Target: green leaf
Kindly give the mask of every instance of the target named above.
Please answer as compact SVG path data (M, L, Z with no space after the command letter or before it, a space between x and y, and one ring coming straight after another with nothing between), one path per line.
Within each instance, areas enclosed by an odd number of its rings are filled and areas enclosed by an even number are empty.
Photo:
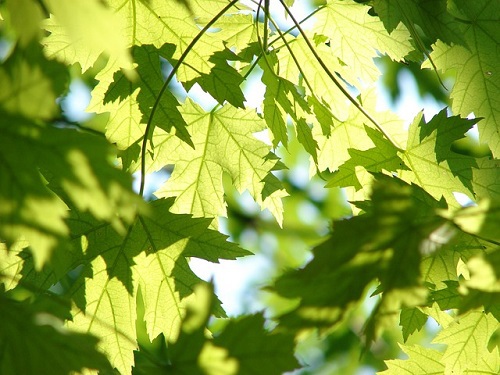
M290 116L296 126L297 133L307 152L316 160L316 143L311 134L305 135L311 131L304 130L307 125L302 117L302 113L311 112L302 95L294 84L276 74L274 68L278 61L275 54L269 54L260 64L263 71L261 80L266 87L263 104L264 104L263 110L264 118L273 135L273 146L275 147L281 142L286 148L288 143L287 126L287 116Z
M105 261L99 257L95 258L84 270L75 284L71 297L83 302L85 306L75 306L72 312L73 320L68 324L71 329L81 332L90 333L98 337L100 341L98 348L109 358L111 365L124 374L129 373L133 362L133 350L137 347L136 340L136 329L135 325L136 315L135 296L130 294L125 285L119 280L108 276L108 272L116 272L118 268L124 268L127 264L117 256L115 259L118 266L107 270Z
M443 222L433 211L441 205L417 187L408 185L399 180L377 174L372 196L372 208L367 214L334 223L332 237L313 250L314 258L303 269L289 272L278 278L274 287L279 294L288 298L300 298L300 304L296 309L280 318L281 324L299 329L309 327L328 328L340 320L350 304L359 300L370 282L377 277L380 281L380 285L375 294L382 292L382 296L367 327L367 333L369 341L378 334L380 329L397 316L402 305L410 307L425 301L425 292L420 283L420 273L419 268L422 244L428 237L432 230Z
M459 307L463 299L458 290L459 284L457 281L451 280L442 281L448 286L443 289L436 290L431 292L430 297L432 301L436 302L441 310L445 310L454 309Z
M0 297L0 318L2 325L0 332L0 351L2 359L0 363L1 374L10 375L40 373L59 375L65 375L71 372L78 372L84 369L96 369L104 371L110 371L111 367L106 357L96 348L98 341L93 335L76 333L63 327L63 323L59 316L54 315L54 306L47 310L40 309L41 305L33 304L12 300L3 293ZM48 301L54 305L56 301Z
M373 58L377 57L378 53L387 54L394 60L400 60L412 49L409 40L409 34L403 27L398 27L389 34L382 23L378 18L368 15L368 7L353 1L328 0L327 5L315 14L318 21L313 29L314 33L329 37L329 44L333 54L345 64L349 66L362 81L367 83L374 82L380 74L377 68L373 62ZM355 81L350 84L356 85Z
M487 199L484 199L476 206L464 208L452 214L446 215L452 219L463 231L473 234L485 239L498 242L500 239L500 234L498 230L500 223L500 201L491 201Z
M334 125L333 118L330 107L326 102L322 101L321 102L314 96L309 96L307 100L313 111L315 116L321 127L323 135L327 137L331 136L331 131Z
M211 298L210 288L201 286L197 287L194 295L197 299L192 299L188 305L186 315L183 321L177 341L169 343L166 353L161 353L153 362L140 351L137 354L138 360L148 363L148 374L155 370L159 373L180 374L217 375L223 373L229 375L248 375L255 374L256 369L264 374L277 375L298 368L298 363L293 354L295 344L293 336L289 334L265 331L264 325L264 319L261 314L246 316L230 320L226 327L213 339L207 336L205 327L210 315ZM137 374L144 374L138 370Z
M35 256L37 268L49 259L50 253L62 241L68 232L64 219L67 215L67 208L60 198L48 189L40 172L56 186L61 189L70 202L80 210L90 212L97 218L110 221L117 229L123 229L123 224L131 221L136 212L139 200L131 190L131 181L129 176L115 168L108 162L111 151L109 144L100 138L73 130L38 126L23 118L6 115L1 115L0 128L3 134L0 158L4 177L0 185L1 215L3 224L0 230L1 236L12 243L22 236L29 241Z
M407 341L408 337L416 331L420 331L427 321L428 316L416 307L411 308L402 308L400 316L400 323L399 323L402 328L403 336L405 343Z
M365 130L375 146L374 147L364 151L352 148L348 150L349 154L351 158L339 167L339 170L335 172L325 187L337 186L342 187L352 186L357 190L365 188L360 182L356 174L356 167L363 166L367 171L372 172L395 171L399 169L406 169L403 162L398 155L398 149L382 136L380 132L365 125Z
M500 202L500 164L499 160L487 157L477 160L477 168L473 169L472 185L478 199L485 198L490 198Z
M109 6L122 21L124 25L119 31L123 34L130 45L153 45L157 48L161 48L166 42L177 46L172 59L178 59L201 29L193 20L193 16L202 15L206 17L214 16L221 9L227 5L227 1L221 0L210 1L209 7L205 1L189 1L192 13L181 4L171 1L153 0L146 3L129 0L124 1L118 0L108 0ZM178 72L178 79L182 82L187 82L199 76L199 73L209 73L213 65L209 60L213 53L224 49L223 43L213 34L205 34L192 51L188 55Z
M382 375L444 375L444 365L442 362L442 358L443 354L436 350L416 346L402 345L400 344L401 349L410 357L405 360L400 359L384 361L389 369L378 373Z
M89 69L95 62L101 53L105 53L109 57L116 62L117 66L127 69L132 68L132 61L127 50L128 42L122 31L126 26L124 20L98 0L75 0L70 4L63 0L46 0L46 5L53 16L45 23L45 27L51 34L44 39L45 51L49 57L54 57L68 64L79 63L83 72ZM87 24L90 19L92 20L92 28Z
M499 325L498 321L489 314L477 311L472 311L451 324L440 332L432 342L446 344L447 346L441 361L445 364L445 374L461 373L465 373L474 369L481 364L481 358L488 353L487 345L490 338Z
M0 85L2 89L0 93L0 106L3 111L28 117L47 120L57 116L59 111L56 100L68 85L68 72L62 64L45 59L37 42L33 42L23 47L18 45L0 67Z
M33 39L37 40L43 35L40 26L43 16L41 5L32 0L10 0L6 2L7 12L8 10L10 24L17 34L19 42L21 46L27 46ZM1 15L0 20L2 20Z
M225 348L231 358L236 358L238 363L238 374L245 375L253 375L257 368L259 372L271 375L279 375L298 368L299 364L294 356L294 336L288 333L268 332L264 329L265 320L261 313L256 315L244 316L235 320L231 320L221 333L214 338L214 345Z
M347 119L334 126L329 137L324 136L322 130L317 125L313 130L313 134L318 143L319 149L318 153L319 169L322 171L328 169L333 172L338 169L342 164L351 159L351 149L356 150L356 153L374 148L376 139L377 145L387 152L387 165L393 165L397 159L393 159L394 145L402 149L407 137L407 133L403 128L403 122L399 117L392 113L387 111L381 112L371 112L371 114L384 129L393 139L396 144L391 145L379 135L375 135L375 131L370 131L366 130L366 126L373 127L359 110L351 105ZM359 99L365 108L375 108L377 99L373 88L363 92ZM377 157L367 154L369 159L374 157L382 163L383 155ZM369 167L378 171L382 169ZM376 154L378 150L371 150ZM367 198L365 194L361 199ZM360 183L359 178L356 178Z
M434 42L438 39L446 43L463 44L464 40L460 32L457 22L448 11L446 0L423 0L405 0L401 1L395 0L375 0L374 5L375 10L389 32L392 33L401 22L410 30L417 25L424 35L427 40Z
M239 57L229 50L226 50L214 53L209 59L214 65L208 74L203 74L198 78L193 81L189 82L187 86L191 86L195 82L199 84L202 89L210 94L219 104L223 105L226 101L235 107L244 108L244 104L245 98L240 87L244 79L234 67L229 64L229 61L238 61Z
M225 106L208 113L188 99L182 109L183 116L190 125L194 149L179 143L174 139L170 139L161 145L154 141L158 145L156 151L158 160L165 164L175 164L175 169L168 181L155 193L158 197L177 196L176 201L172 208L173 212L191 213L195 216L216 217L226 213L223 195L222 174L227 172L236 188L240 193L247 189L258 204L263 208L268 208L278 222L282 223L282 207L281 198L287 195L284 190L278 190L265 198L263 197L264 181L277 162L265 158L271 148L255 138L252 134L264 129L263 121L252 110L239 110L229 106Z
M452 192L460 192L472 197L473 190L472 183L472 168L477 166L474 158L453 152L451 148L453 142L464 137L464 133L471 128L475 121L461 118L457 116L447 117L445 108L427 123L425 123L422 112L418 115L410 126L407 146L405 151L399 155L409 169L400 171L399 176L405 181L415 183L422 187L435 198L440 199L443 195L449 204L457 205Z
M494 157L498 157L500 153L500 125L500 75L498 69L498 61L500 57L500 51L497 47L500 36L500 32L497 26L498 20L497 15L500 11L500 3L486 0L479 0L473 2L453 1L454 9L453 15L461 25L461 34L465 38L466 46L454 45L450 47L440 42L436 43L431 56L437 68L445 72L453 69L456 73L456 81L451 92L452 104L452 110L465 116L473 112L476 117L485 117L478 124L480 141L489 145Z
M302 117L296 123L297 140L302 144L304 148L313 159L316 164L318 163L317 153L318 145L316 141L313 137L311 129Z
M141 217L130 227L126 235L122 236L112 230L110 226L92 220L85 216L73 216L71 222L72 234L75 239L75 246L81 243L86 244L84 252L91 261L82 273L72 289L71 294L75 301L72 326L79 330L92 333L101 338L100 348L111 358L111 363L123 373L129 373L133 362L133 351L137 348L135 327L136 313L136 299L137 287L141 288L145 310L145 317L149 335L152 339L161 332L173 340L185 311L183 298L193 293L193 287L200 279L190 270L185 257L194 256L216 262L219 258L232 259L249 253L226 241L226 237L217 232L208 230L209 219L194 219L187 215L177 215L169 212L173 199L152 201L149 205L150 215ZM218 305L216 315L223 315L222 309Z
M237 52L243 50L253 43L257 41L257 27L262 28L260 25L256 25L251 14L243 14L231 14L223 16L216 22L215 27L220 28L216 32L216 36L220 39L224 41L225 46L230 49L235 48ZM209 20L203 17L199 17L197 21L204 24ZM262 30L259 31L262 35Z
M478 364L469 369L465 370L464 374L469 374L473 375L476 374L495 375L500 372L500 354L498 346L491 351L484 352Z
M119 98L127 101L127 105L131 105L129 101L136 101L143 118L137 121L145 125L149 122L152 115L152 110L158 101L152 122L153 125L169 133L173 127L176 131L175 134L186 143L193 146L189 133L186 129L187 125L178 109L179 103L175 96L168 89L163 92L162 98L157 99L162 88L164 79L161 69L161 58L166 58L172 55L173 50L171 45L165 45L159 50L152 46L148 45L143 45L139 47L137 46L132 49L132 55L137 65L136 72L137 76L130 80L121 72L114 73L114 82L109 86L104 98L104 104ZM142 124L141 129L142 133L146 131L146 126ZM126 144L130 146L130 139ZM135 94L138 88L138 95ZM127 130L127 128L121 130Z

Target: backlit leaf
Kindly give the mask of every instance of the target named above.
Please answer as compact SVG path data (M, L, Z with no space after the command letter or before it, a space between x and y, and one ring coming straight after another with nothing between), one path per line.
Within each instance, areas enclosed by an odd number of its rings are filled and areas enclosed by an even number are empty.
M487 345L490 338L499 325L498 321L488 314L478 311L472 311L451 324L437 335L433 342L446 344L447 346L441 361L445 364L445 374L450 375L456 373L465 373L476 368L482 361L482 357L488 353Z
M465 37L466 46L454 45L450 47L440 42L436 43L431 56L438 69L445 71L456 69L456 82L451 92L452 104L452 110L465 116L473 112L476 117L485 117L478 124L480 141L488 144L495 157L500 156L500 131L499 127L500 119L500 77L498 63L500 52L498 45L500 34L497 15L500 11L500 3L486 0L474 1L476 2L453 1L455 9L453 14L461 26L461 34Z
M172 208L174 212L192 213L196 216L214 217L224 215L226 211L223 197L222 174L227 173L231 178L235 187L241 192L248 190L254 199L264 208L268 208L280 224L282 220L282 207L281 198L287 194L284 190L278 190L263 199L264 180L276 163L269 159L263 160L270 151L269 146L255 138L252 134L264 129L263 121L251 110L238 110L229 106L225 106L207 113L199 106L188 100L182 110L183 117L191 124L189 128L195 148L179 144L173 138L159 147L157 157L166 164L175 164L176 166L172 175L166 183L155 195L160 197L173 196L178 197Z
M444 365L442 362L442 354L438 351L418 346L400 345L401 349L410 357L404 360L400 359L393 360L389 360L385 362L388 368L387 370L377 373L383 375L444 375Z

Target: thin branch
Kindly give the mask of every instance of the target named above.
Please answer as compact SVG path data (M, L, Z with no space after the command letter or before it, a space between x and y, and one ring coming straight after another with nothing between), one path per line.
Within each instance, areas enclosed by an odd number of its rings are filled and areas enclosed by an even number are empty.
M220 18L233 6L239 1L237 0L233 0L224 7L224 8L207 23L193 39L182 54L170 73L159 92L151 111L151 113L148 119L141 148L141 174L139 194L143 197L145 185L146 165L146 151L148 138L154 129L153 119L161 98L168 87L169 84L185 59L199 40L216 21Z

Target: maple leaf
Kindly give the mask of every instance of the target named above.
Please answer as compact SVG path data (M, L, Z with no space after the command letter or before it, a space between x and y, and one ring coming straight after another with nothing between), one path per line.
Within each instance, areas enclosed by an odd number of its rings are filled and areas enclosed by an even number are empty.
M365 125L366 134L370 137L375 147L365 150L361 150L353 148L349 149L348 151L351 158L339 167L338 171L334 172L326 187L336 186L343 187L353 186L357 191L367 186L362 186L356 174L356 167L363 166L367 171L372 172L394 171L400 169L406 169L403 162L398 155L398 149L382 136L380 132Z
M259 314L232 319L225 328L212 339L206 336L206 327L210 313L210 288L204 284L200 284L195 291L196 299L191 299L189 304L187 313L182 323L177 341L169 343L167 351L160 353L153 362L140 351L136 354L139 361L148 363L148 371L154 371L172 374L184 374L217 375L221 373L232 375L253 375L258 367L259 372L272 375L276 375L298 368L298 363L293 354L295 344L293 336L285 333L269 332L264 329L264 317ZM136 374L145 374L139 370ZM263 358L268 360L262 362Z
M226 6L228 2L221 0L210 1L210 7L202 1L190 1L191 12L182 5L171 1L153 0L146 3L128 0L124 2L120 0L108 0L109 7L115 10L115 14L125 23L122 32L130 46L150 44L160 49L166 42L177 45L173 58L177 59L182 55L200 30L198 26L193 20L193 15L215 16L219 10ZM183 82L187 82L196 77L201 73L208 73L213 65L208 60L213 53L224 49L222 41L210 34L205 34L186 58L185 63L179 68L178 79Z
M244 79L234 67L228 63L231 61L237 61L242 59L226 48L224 51L215 52L209 59L214 65L208 74L203 73L197 78L185 84L186 89L189 89L194 83L198 83L203 90L211 95L219 104L223 105L226 101L235 107L244 108L244 104L245 98L240 87Z
M386 323L385 319L392 320L402 304L409 306L425 301L425 293L420 284L420 270L414 265L420 263L420 253L422 243L435 226L442 222L433 211L442 204L435 201L422 190L414 186L407 185L399 180L381 175L377 175L372 197L372 207L367 214L334 223L332 237L313 250L314 259L302 269L289 272L278 278L274 287L280 295L289 298L301 298L299 307L280 318L280 323L295 328L316 327L327 328L339 321L348 306L360 298L368 284L375 278L380 279L380 285L375 294L382 292L382 297L366 329L370 341ZM401 267L405 268L405 273L400 272ZM361 233L358 228L365 228ZM331 284L337 287L331 289Z
M63 201L47 188L40 172L60 188L68 198L78 209L91 212L97 218L110 221L118 230L135 216L139 200L131 190L131 180L129 176L115 168L107 161L111 150L109 144L101 138L73 130L39 126L23 118L4 115L0 121L0 127L3 133L1 158L3 162L1 197L10 203L3 204L2 220L5 224L2 229L2 237L13 242L23 234L30 243L35 256L38 268L49 259L50 253L64 238L69 232L63 220L67 215L67 209ZM29 182L30 189L20 188L22 181Z
M59 109L55 100L61 95L68 84L69 77L64 65L44 58L41 48L36 42L32 42L25 46L16 46L12 52L0 67L0 84L2 88L0 95L0 106L3 111L28 117L47 120L56 117Z
M43 41L47 55L61 60L70 65L79 62L83 72L89 69L103 52L116 62L117 66L128 69L132 68L132 61L127 50L127 40L122 32L124 25L123 21L110 9L106 7L99 0L75 0L70 5L62 0L49 0L45 3L51 14L51 18L45 22L45 27L51 34ZM88 27L88 20L92 18L92 27Z
M331 135L328 137L322 134L322 130L317 125L313 130L313 134L318 143L319 148L318 155L318 166L320 170L336 171L342 165L351 158L351 153L355 154L356 160L361 162L360 165L377 172L395 165L397 160L394 156L394 151L396 147L402 148L407 139L407 135L403 128L403 122L399 117L388 111L372 113L372 115L390 136L391 134L393 145L372 130L366 130L367 126L373 127L361 113L354 106L350 106L348 116L345 120L335 125L331 130ZM363 92L359 98L364 107L375 108L376 104L376 96L373 88ZM361 183L357 177L347 177L352 171L352 162L349 166L345 166L345 171L339 172L338 178L342 178L342 186L345 186L346 177L352 181L357 180ZM383 161L383 155L379 155L374 146L381 147L387 154L386 161ZM359 184L355 182L355 186L359 189ZM364 153L367 149L371 152Z
M91 335L72 332L64 328L61 318L56 312L63 309L56 302L46 297L39 297L37 303L21 302L8 298L3 292L0 296L0 319L4 322L0 331L0 343L2 360L0 364L0 370L2 374L11 374L48 373L56 375L65 375L71 372L86 369L98 369L104 371L113 371L104 354L97 350L98 339ZM20 360L20 358L29 358L29 360Z
M441 360L445 367L445 375L449 375L455 373L469 373L481 364L483 355L488 355L487 345L491 336L499 326L499 322L489 314L477 311L472 311L451 324L440 332L432 342L446 344L447 347Z
M318 21L313 29L314 33L328 37L330 47L334 55L344 63L354 70L360 79L366 82L374 82L380 73L373 62L373 58L377 57L377 53L388 54L393 60L400 60L412 49L409 40L409 33L399 26L389 34L378 17L369 16L367 7L354 1L329 0L325 7L321 8L316 14Z
M423 258L421 265L421 271L425 282L430 283L439 289L443 288L448 285L447 280L453 280L458 281L457 276L457 265L460 259L466 260L474 255L481 254L487 247L485 242L479 240L475 237L461 231L458 231L453 227L446 223L442 228L442 233L440 228L430 236L434 238L428 244L430 250L427 256Z
M438 69L446 72L452 69L456 69L456 81L451 92L452 104L452 110L465 116L473 112L476 117L485 117L478 124L480 142L488 143L494 157L500 156L500 125L500 74L498 74L498 61L500 57L498 46L500 35L499 28L495 25L499 22L496 16L500 11L500 5L496 2L481 0L471 3L453 1L454 16L461 26L460 34L464 36L467 46L455 45L450 47L438 41L435 45L431 57Z
M387 29L391 33L401 23L405 24L409 30L414 28L414 24L418 26L428 40L434 42L438 39L446 43L463 44L464 40L460 32L456 21L447 9L447 2L444 0L405 0L401 1L395 0L375 0L373 5L375 10Z
M413 307L411 308L402 308L400 316L400 323L399 323L402 328L403 336L404 341L406 342L409 336L416 331L420 331L424 325L427 321L427 315L417 308Z
M154 194L159 197L176 196L176 201L172 208L173 212L191 213L195 216L216 217L226 213L223 195L222 174L227 173L238 191L242 192L246 189L262 208L267 208L277 219L278 223L282 223L282 207L281 198L287 194L284 190L278 190L266 197L262 197L266 177L273 169L277 162L266 157L270 150L269 146L255 138L253 134L265 128L263 121L252 110L239 110L229 106L223 106L208 113L190 100L187 100L181 111L183 116L190 125L194 149L182 144L171 138L162 144L155 140L157 159L166 164L175 164L174 172L164 185Z
M453 213L446 214L446 216L453 220L460 228L466 232L476 235L478 235L482 238L492 241L495 243L500 239L500 235L498 231L498 227L500 223L500 201L485 199L478 202L477 206L464 208Z
M135 327L136 313L136 294L139 286L143 295L147 328L151 338L161 333L168 334L168 338L174 340L181 319L185 313L185 304L182 299L191 294L194 285L201 280L189 269L185 256L194 256L216 262L219 258L232 259L249 253L226 241L226 237L217 232L207 230L210 219L193 219L187 215L180 215L168 213L174 199L152 201L149 205L150 216L140 216L129 229L125 236L115 233L110 226L92 220L88 217L80 215L71 218L72 234L75 238L75 246L84 242L85 246L84 252L90 261L69 293L75 301L74 318L70 325L76 329L92 333L101 338L100 348L109 355L111 363L123 373L129 373L133 362L133 350L137 348ZM218 316L224 314L219 303L215 312Z
M218 29L215 33L217 34L217 38L223 40L226 47L230 49L236 48L236 52L242 51L248 46L257 41L257 28L263 29L259 23L257 26L251 14L228 14L220 18L215 25ZM208 18L200 17L196 20L202 24L206 24L208 22ZM262 35L262 30L259 31Z
M436 350L417 346L412 346L399 344L400 348L410 357L405 360L398 359L385 361L388 368L387 370L379 372L378 374L385 375L398 375L402 374L413 375L444 375L444 365L442 362L442 358L443 354Z
M168 132L174 127L176 131L175 134L181 139L190 145L193 145L189 134L186 129L187 125L177 107L180 105L176 98L169 90L165 90L161 98L156 99L162 88L164 79L161 69L161 58L165 58L170 57L173 51L172 46L167 44L158 50L154 47L149 45L144 45L132 48L132 54L135 61L138 65L135 71L138 76L130 80L121 72L115 73L113 83L109 86L104 98L104 104L118 99L127 100L127 105L131 105L130 101L137 103L139 110L142 115L141 119L135 121L144 124L148 124L153 113L151 109L155 108L154 116L151 123L155 126ZM131 140L128 140L127 146L132 145ZM145 126L142 126L142 133L145 133ZM134 94L139 89L137 95Z
M445 108L425 124L422 113L418 114L410 126L406 149L399 155L409 170L400 170L399 175L403 180L415 183L426 189L434 198L438 199L443 195L449 203L454 201L453 192L460 192L472 197L473 190L472 183L472 168L477 166L474 158L453 152L451 148L453 142L464 137L464 133L477 121L464 119L457 116L447 117Z

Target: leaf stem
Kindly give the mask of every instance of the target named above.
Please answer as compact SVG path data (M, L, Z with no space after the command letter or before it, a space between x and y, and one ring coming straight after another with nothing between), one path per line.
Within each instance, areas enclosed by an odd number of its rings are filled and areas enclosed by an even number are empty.
M440 76L437 68L434 62L429 53L425 47L418 33L413 24L403 9L399 2L396 3L406 22L405 24L417 46L420 50L429 60L433 68L439 82L442 87L447 91L449 91L442 80Z
M199 40L216 21L220 18L233 6L239 1L237 0L232 0L211 19L200 31L193 39L179 58L179 59L172 69L159 92L151 111L151 113L148 119L141 148L141 174L139 194L143 197L145 185L146 165L146 154L147 142L155 127L152 120L157 109L161 98L176 73L187 56Z
M268 51L268 32L269 4L269 0L264 0L264 32L263 39L264 45L263 43L263 48L266 54Z
M318 54L315 49L312 45L304 31L289 8L286 4L284 0L279 0L286 12L290 17L303 37L308 47L311 51L314 56L325 72L335 85L350 102L373 124L386 138L394 147L401 151L401 149L388 133L385 130L361 105L341 84L339 81L329 69L321 58Z

